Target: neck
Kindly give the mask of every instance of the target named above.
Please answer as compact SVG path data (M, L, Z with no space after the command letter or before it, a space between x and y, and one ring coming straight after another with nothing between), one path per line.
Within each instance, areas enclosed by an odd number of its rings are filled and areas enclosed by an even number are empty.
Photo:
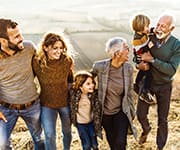
M162 38L162 42L166 42L169 38L171 34L168 34L163 40Z
M82 92L82 95L87 95L87 93Z
M87 95L86 93L82 93L81 96L82 97L84 98L88 96Z
M116 68L120 68L123 64L123 62L116 59L112 59L111 65Z
M10 49L1 49L1 50L11 56L16 52Z

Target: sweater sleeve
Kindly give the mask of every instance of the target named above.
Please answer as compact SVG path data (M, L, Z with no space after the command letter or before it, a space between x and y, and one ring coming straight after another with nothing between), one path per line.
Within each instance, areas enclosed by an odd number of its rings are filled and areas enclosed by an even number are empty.
M131 66L129 66L129 75L130 81L128 89L128 93L127 96L129 103L130 106L128 107L132 108L130 110L132 118L133 119L134 119L136 114L135 113L135 103L134 99L135 101L133 94L133 67Z
M174 43L173 52L173 53L171 57L168 61L163 61L157 58L156 57L154 63L152 63L153 67L154 67L160 71L162 73L167 75L172 76L175 74L180 62L180 41L178 40Z

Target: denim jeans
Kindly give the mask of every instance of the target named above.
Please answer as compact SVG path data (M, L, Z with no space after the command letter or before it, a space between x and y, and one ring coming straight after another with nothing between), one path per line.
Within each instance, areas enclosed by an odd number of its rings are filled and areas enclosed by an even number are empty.
M83 150L91 150L91 148L96 149L98 148L97 138L96 136L93 122L86 124L81 124L77 123L77 127L79 135L81 140L81 145L82 143Z
M9 150L11 149L10 144L10 136L15 125L17 121L18 117L22 117L22 118L25 122L31 134L32 138L34 142L34 149L37 150L43 150L44 148L44 142L41 135L42 131L40 121L40 105L38 100L36 103L35 103L30 107L24 110L16 110L7 108L1 105L0 106L0 110L5 116L8 122L4 122L3 120L0 120L0 150Z
M151 89L151 90L155 95L157 99L157 105L158 123L158 127L157 132L156 143L159 149L162 149L165 145L167 140L168 132L168 122L167 120L169 111L171 94L172 90L172 83L167 83L169 84L159 85L153 85ZM138 99L137 112L137 117L142 127L144 133L148 133L147 132L150 127L149 121L147 116L149 111L149 106L151 106L143 101L139 100Z
M106 137L109 145L111 149L112 150L124 150L126 149L127 139L127 135L128 131L129 121L126 115L121 111L116 114L112 115L103 115L103 117L102 124L104 129L106 133Z
M56 109L51 108L42 106L41 109L41 120L43 127L45 135L45 144L46 150L56 150L56 123L58 114L59 114L61 121L61 125L63 136L63 142L64 150L68 150L70 149L71 139L72 141L71 129L70 112L70 108L68 107L64 107Z

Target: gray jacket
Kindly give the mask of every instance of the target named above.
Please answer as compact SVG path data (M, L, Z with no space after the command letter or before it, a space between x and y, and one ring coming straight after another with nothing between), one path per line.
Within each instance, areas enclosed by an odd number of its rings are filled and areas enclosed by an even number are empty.
M136 140L137 136L137 132L135 127L133 124L133 120L135 117L134 99L133 96L133 67L128 63L124 63L122 67L123 67L124 85L124 93L122 101L122 107L123 111L127 116L129 120L130 126L131 131L132 131L135 138ZM98 82L98 95L100 102L101 100L102 108L102 113L104 109L104 102L106 94L108 78L111 61L111 59L106 59L104 60L98 61L94 63L92 68L91 73L95 76L97 76ZM101 117L102 119L102 116Z

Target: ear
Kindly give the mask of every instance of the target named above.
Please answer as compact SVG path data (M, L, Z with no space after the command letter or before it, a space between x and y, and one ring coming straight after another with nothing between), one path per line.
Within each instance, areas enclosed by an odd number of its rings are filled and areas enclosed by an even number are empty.
M175 27L173 24L170 28L170 31L172 31L176 28Z
M83 87L82 86L78 89L80 89L83 94L84 92Z

